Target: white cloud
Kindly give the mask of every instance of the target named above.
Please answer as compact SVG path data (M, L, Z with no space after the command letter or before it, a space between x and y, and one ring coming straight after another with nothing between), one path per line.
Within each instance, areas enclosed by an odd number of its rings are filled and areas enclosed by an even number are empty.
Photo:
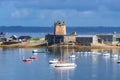
M11 14L12 18L13 17L19 18L28 16L29 12L25 9L21 9L23 10L16 10L12 13Z
M65 20L71 25L87 25L94 24L92 25L101 24L107 24L109 22L108 24L114 23L120 19L120 4L119 6L120 0L51 0L53 1L47 0L2 0L2 1L0 0L0 20L3 21L3 19L7 19L8 21L8 16L11 22L13 20L14 23L15 18L18 19L18 22L22 23L23 20L25 24L28 21L32 24L44 24L42 25L46 25L55 20ZM109 21L110 19L114 21ZM118 25L119 23L119 22L117 23ZM34 23L32 22L35 21ZM6 23L6 20L5 21Z
M20 12L17 10L11 14L11 16L16 17L20 17Z
M93 11L83 11L82 13L86 15L90 15L93 14Z

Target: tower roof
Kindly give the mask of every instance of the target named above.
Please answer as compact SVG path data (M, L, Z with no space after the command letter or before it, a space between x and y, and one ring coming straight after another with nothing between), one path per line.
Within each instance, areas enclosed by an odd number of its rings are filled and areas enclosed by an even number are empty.
M65 25L65 22L63 21L58 21L53 24L57 25Z

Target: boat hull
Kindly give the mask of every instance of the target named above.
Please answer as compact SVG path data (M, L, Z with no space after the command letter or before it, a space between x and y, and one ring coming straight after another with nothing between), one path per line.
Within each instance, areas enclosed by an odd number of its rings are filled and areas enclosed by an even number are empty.
M59 63L54 66L56 67L76 67L76 64L74 63Z
M54 64L58 63L58 60L51 60L50 59L49 64Z

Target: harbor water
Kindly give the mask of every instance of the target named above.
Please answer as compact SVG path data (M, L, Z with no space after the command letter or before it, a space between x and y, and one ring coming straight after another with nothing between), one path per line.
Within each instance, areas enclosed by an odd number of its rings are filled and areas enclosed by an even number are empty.
M108 50L77 50L71 49L65 50L67 49L62 49L62 53L60 49L55 49L57 48L51 49L50 48L49 53L32 53L32 50L36 49L40 51L44 51L46 49L36 48L14 48L10 48L8 49L4 48L0 48L0 80L119 80L120 78L119 73L120 75L120 64L117 63L117 62L119 58L120 50L116 49ZM60 57L61 59L61 52L62 54L62 58L70 61L75 63L77 66L74 68L62 67L55 67L50 64L49 65L49 60L55 58L59 59ZM38 58L28 62L25 62L22 60L30 57L34 55L36 55ZM72 54L74 54L77 56L74 58L70 58L68 57ZM103 55L107 53L110 55ZM113 57L113 55L118 55L115 57Z

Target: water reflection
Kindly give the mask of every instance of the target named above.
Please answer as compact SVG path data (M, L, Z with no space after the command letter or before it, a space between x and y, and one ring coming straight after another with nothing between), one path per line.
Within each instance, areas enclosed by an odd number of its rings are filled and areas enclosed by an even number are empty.
M55 48L51 49L49 54L48 55L49 59L54 58L61 58L61 55L63 59L68 59L71 54L73 54L74 53L77 57L78 58L82 57L91 58L93 63L97 63L97 60L98 62L100 58L103 58L104 62L108 62L106 61L110 59L114 60L118 60L120 55L119 52L120 54L120 50L118 49L93 49L89 50L85 51L87 50L82 50L68 49L62 49L62 52L61 49L59 48ZM68 60L75 62L76 58L72 58ZM62 56L61 54L62 53Z
M27 79L32 80L41 80L39 79L48 80L79 80L77 79L86 80L119 80L120 78L119 73L120 75L120 64L116 64L119 59L120 54L120 50L118 49L91 49L87 50L65 49L60 50L60 48L57 48L49 49L50 53L32 53L32 50L37 49L35 48L28 49L20 48L14 48L10 49L4 48L0 48L0 80L23 80ZM73 68L69 68L67 67L61 68L51 67L51 66L48 61L53 58L61 58L61 52L63 58L75 63L76 63L77 67ZM28 58L32 56L38 56L39 59L38 60L34 60L28 64L25 63L21 60ZM69 58L70 55L74 53L77 57L73 58ZM107 53L110 54L105 56L105 55L103 54ZM37 48L39 50L45 50L43 49ZM113 56L114 54L114 58ZM115 56L116 55L118 56Z
M117 60L119 59L119 55L120 51L119 49L96 49L86 50L88 51L84 50L77 50L73 49L75 50L68 49L68 53L66 49L62 49L64 50L63 53L64 54L63 57L67 57L71 55L71 52L72 54L74 50L74 52L77 56L77 58L68 59L70 60L74 59L72 60L77 64L76 73L80 73L74 77L78 77L74 79L81 78L82 76L82 80L87 80L85 79L93 80L108 79L113 80L111 79L115 79L117 80L118 78L118 76L114 74L120 73L117 71L116 70L120 69L120 68L116 67L120 64L117 64ZM57 57L61 56L60 55L60 51L56 49L55 53L56 52L58 52L53 54ZM89 75L88 78L84 78L86 77L81 73L85 72L86 75ZM100 78L100 76L101 75L104 77ZM53 56L52 52L51 53ZM49 57L51 56L50 54ZM113 56L114 54L114 58ZM82 71L79 71L80 70ZM109 73L110 72L112 73Z
M74 68L68 67L59 67L55 68L55 70L56 74L55 72L56 79L54 80L71 80L71 77L75 76L74 75Z

